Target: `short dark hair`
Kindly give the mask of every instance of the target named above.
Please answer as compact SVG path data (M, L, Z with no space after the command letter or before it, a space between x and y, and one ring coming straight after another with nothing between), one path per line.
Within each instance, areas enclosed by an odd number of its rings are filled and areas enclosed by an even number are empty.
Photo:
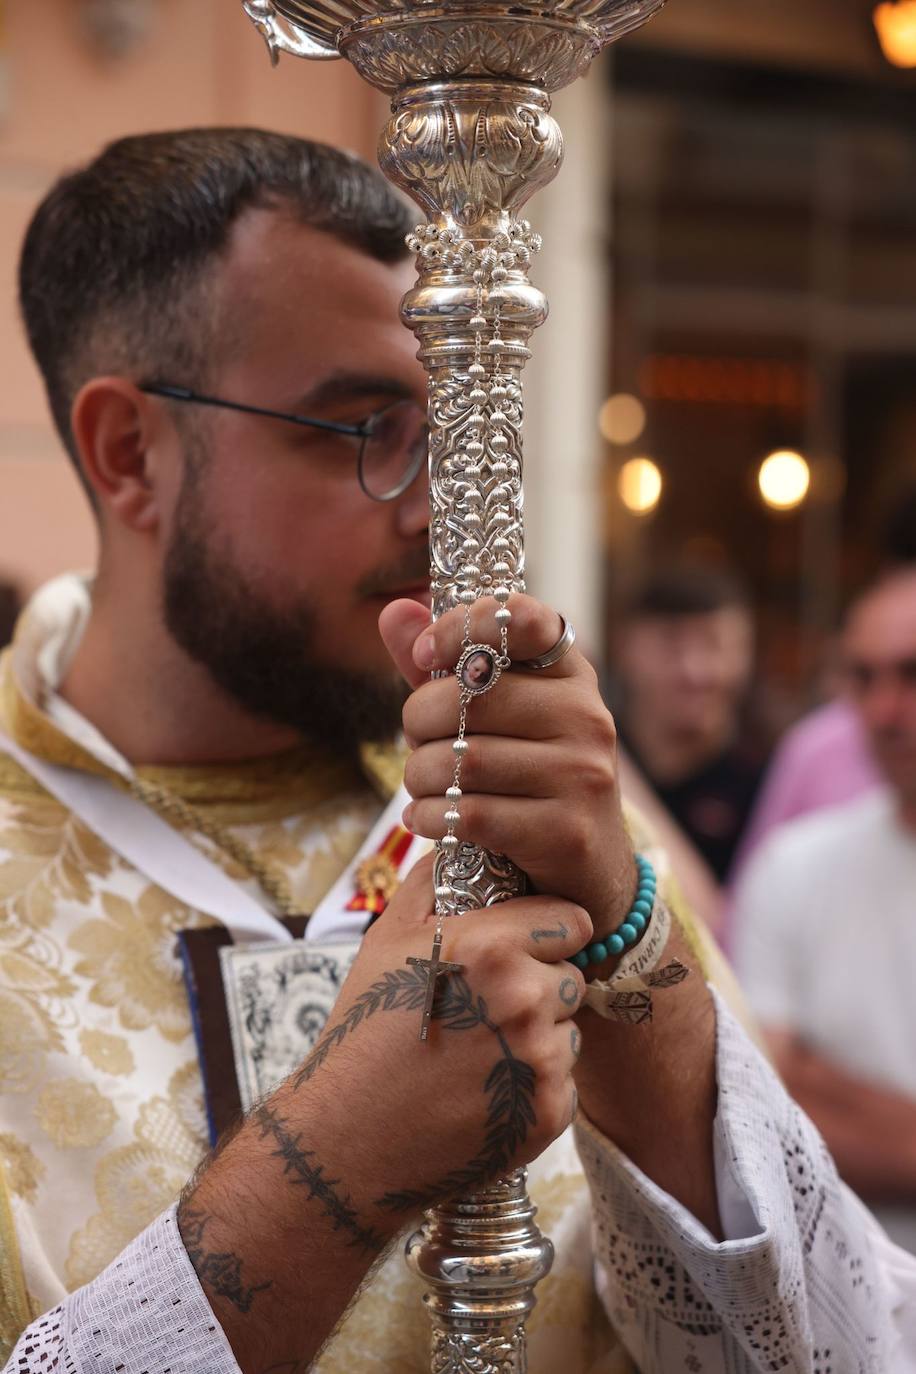
M20 302L31 348L42 374L56 427L72 459L77 460L69 418L73 398L88 379L107 370L200 382L208 350L206 299L207 269L225 248L234 222L248 209L278 207L385 263L396 263L408 253L404 241L415 217L379 174L354 156L314 141L252 128L199 128L123 138L109 145L90 164L58 180L41 203L28 226L20 262Z
M731 571L697 564L682 564L662 567L655 570L638 585L624 601L621 617L624 621L656 617L680 617L709 614L728 608L749 609L749 597L740 579Z

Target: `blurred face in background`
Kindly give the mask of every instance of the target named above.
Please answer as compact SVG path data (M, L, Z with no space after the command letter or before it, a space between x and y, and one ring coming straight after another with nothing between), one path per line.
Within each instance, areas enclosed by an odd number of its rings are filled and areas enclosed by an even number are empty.
M850 694L862 718L876 762L889 783L907 805L916 805L916 569L890 575L852 607L844 639L844 668Z
M750 615L742 606L727 606L714 611L692 614L642 616L624 626L618 642L617 668L625 690L628 719L638 718L642 727L664 732L667 736L709 742L710 748L718 748L734 732L738 709L748 683L753 663L753 630Z

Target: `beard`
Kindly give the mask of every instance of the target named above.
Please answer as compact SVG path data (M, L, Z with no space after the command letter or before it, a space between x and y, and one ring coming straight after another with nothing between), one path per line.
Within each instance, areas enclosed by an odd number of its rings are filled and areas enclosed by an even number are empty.
M391 740L399 731L407 688L393 671L390 678L347 670L321 663L316 657L317 619L313 606L304 599L284 611L274 607L208 539L196 473L187 472L176 511L175 525L164 564L163 610L166 627L186 655L206 669L215 683L233 700L253 715L296 730L304 739L338 755L355 756L361 743Z

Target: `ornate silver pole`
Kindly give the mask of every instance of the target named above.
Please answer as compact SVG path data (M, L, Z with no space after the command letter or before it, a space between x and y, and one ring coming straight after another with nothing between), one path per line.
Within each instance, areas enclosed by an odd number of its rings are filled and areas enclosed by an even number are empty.
M518 215L531 195L555 176L562 162L562 135L550 112L550 95L584 73L599 50L649 19L663 0L277 0L241 0L276 61L280 51L317 59L347 58L368 82L391 96L391 114L378 145L381 169L418 203L428 218L413 237L419 280L402 302L402 318L419 339L419 356L429 374L431 565L434 615L489 594L501 605L524 584L521 378L531 333L547 316L547 299L528 281L528 266L540 242ZM527 1366L525 1320L535 1302L534 1287L552 1264L552 1245L538 1230L521 1169L476 1194L435 1207L407 1245L407 1261L426 1283L425 1302L432 1318L432 1374L523 1374ZM524 891L524 876L505 859L451 838L439 848L436 870L437 909L454 911L483 907Z

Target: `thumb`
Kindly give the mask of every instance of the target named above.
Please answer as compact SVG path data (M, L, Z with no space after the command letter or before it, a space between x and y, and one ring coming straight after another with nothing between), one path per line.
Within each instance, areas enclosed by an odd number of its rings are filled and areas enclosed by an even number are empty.
M407 875L375 924L379 926L390 925L415 926L424 924L431 915L434 907L434 852L419 859Z
M400 598L388 604L383 610L379 618L379 633L395 665L413 689L428 680L428 673L417 668L413 658L413 649L418 636L430 627L430 612L416 601Z

